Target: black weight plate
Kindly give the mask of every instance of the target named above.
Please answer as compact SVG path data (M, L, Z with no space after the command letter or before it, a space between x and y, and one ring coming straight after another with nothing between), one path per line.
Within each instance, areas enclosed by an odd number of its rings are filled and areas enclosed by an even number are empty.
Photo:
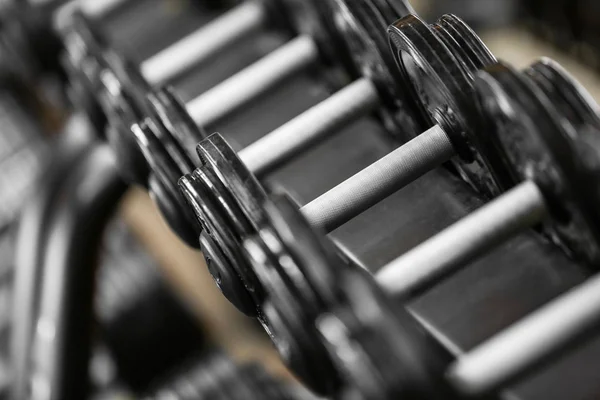
M201 230L200 226L196 223L193 214L178 192L173 192L173 185L165 185L162 179L154 174L149 175L148 189L150 196L159 209L162 217L168 225L184 243L193 248L198 248L198 234Z
M265 211L268 217L268 225L280 241L282 254L290 261L282 273L288 275L289 282L294 285L294 291L299 301L305 303L307 308L311 305L317 309L335 302L335 290L336 276L343 270L344 266L330 262L336 254L330 241L321 239L314 233L314 229L300 212L297 206L287 195L272 195L270 201L265 204Z
M146 185L149 172L149 167L140 150L130 129L152 113L146 95L152 89L139 73L138 68L113 51L106 51L101 55L107 67L100 73L100 83L97 95L99 103L111 126L109 141L120 157L119 161L125 168L124 173L134 182L141 185Z
M600 222L596 208L592 206L596 201L590 198L590 187L597 187L597 176L590 175L580 163L578 149L579 132L575 131L575 125L532 80L525 75L504 64L498 64L492 68L488 68L477 77L476 86L482 107L484 128L495 137L497 144L503 151L506 167L516 182L533 178L543 191L552 216L551 222L547 227L551 236L578 257L596 266L600 258ZM593 134L598 135L598 130Z
M335 25L337 31L353 61L354 69L358 71L358 77L365 77L371 79L377 85L381 98L386 106L380 110L380 115L389 131L403 141L407 139L405 135L412 137L422 130L423 124L412 100L407 97L406 83L396 75L394 61L389 49L386 33L387 26L397 19L410 13L412 9L406 6L404 2L396 2L393 8L388 1L327 0L332 15L330 19Z
M78 107L81 107L97 131L102 135L107 121L96 98L97 93L100 87L100 75L103 70L108 68L103 59L102 54L107 45L103 37L96 31L91 23L80 13L74 13L69 25L65 27L62 33L65 50L61 57L61 62L70 84L68 91L71 102Z
M187 173L191 172L195 166L193 161L196 157L195 149L198 143L207 136L204 130L195 123L188 112L184 104L171 87L164 87L149 93L148 98L151 107L153 111L153 116L159 121L161 126L166 130L166 138L174 138L176 142L168 145L173 147L175 151L173 155L174 159L179 159L182 164L182 172ZM183 160L184 154L188 157Z
M593 127L600 127L600 110L597 104L583 86L578 82L561 66L556 62L548 58L543 58L529 67L524 72L535 81L538 86L552 101L556 108L560 108L562 114L567 115L569 120L575 126L577 133L584 133Z
M534 79L539 88L548 96L554 107L559 109L573 127L576 137L572 139L575 155L574 160L577 164L578 173L585 182L600 182L600 155L597 150L600 146L600 109L589 92L556 62L545 57L531 66L525 72L530 78ZM588 193L580 199L587 203L587 209L594 214L594 219L600 222L600 211L597 206L600 196L600 185L584 186L580 189Z
M471 73L488 65L494 64L497 60L491 52L476 34L464 21L452 14L446 14L441 17L434 26L437 31L443 34L446 39L445 44L452 48L453 53L462 55L457 58L462 62L466 64L466 70Z
M101 78L104 85L104 96L115 97L106 104L112 106L119 107L119 112L124 113L130 113L132 117L138 121L149 115L151 110L147 95L153 89L141 74L138 67L121 55L114 51L104 51L103 57L108 67L110 72L116 80L105 81L104 77ZM112 110L104 110L108 113ZM105 70L105 74L110 73ZM118 88L115 86L118 82Z
M109 48L109 44L104 36L99 32L94 23L85 17L83 13L79 11L74 11L68 18L68 24L58 27L59 33L62 37L68 50L78 51L78 55L92 56L99 56L103 50Z
M227 191L211 171L202 167L195 170L192 174L180 179L180 185L188 202L194 209L197 218L206 233L225 257L214 257L213 262L225 261L218 266L218 270L226 269L234 272L241 280L248 293L253 299L254 313L249 315L255 316L256 306L262 302L262 289L257 281L254 273L242 253L241 238L244 234L250 234L254 232L243 214L239 210ZM223 278L214 276L216 281L221 281L221 286L230 285ZM239 310L246 312L250 307L242 303ZM238 283L232 283L231 288L238 287ZM233 290L227 289L224 294ZM233 302L236 299L229 299Z
M265 219L263 205L267 200L267 196L262 186L250 171L245 166L236 153L219 133L214 133L198 144L197 148L198 154L202 163L206 168L211 170L214 175L218 177L242 211L255 231Z
M410 84L412 92L430 125L439 124L448 135L459 157L452 160L462 177L484 195L492 197L499 193L498 183L494 178L497 174L489 170L496 165L497 155L478 137L484 133L473 130L473 116L475 107L473 99L473 77L476 70L495 61L493 56L477 36L458 18L452 15L445 15L432 26L412 15L398 21L389 28L389 40L400 72Z
M254 301L245 287L243 282L235 270L229 266L229 262L219 247L207 233L203 231L200 236L200 248L205 258L208 269L215 282L225 297L241 311L247 315L256 315L257 311Z
M197 247L200 228L195 222L194 215L179 190L178 181L183 174L176 164L157 138L155 133L158 129L151 120L147 119L140 124L131 126L131 131L137 141L139 147L151 170L148 181L148 187L150 195L161 211L162 216L177 235L187 244L192 247Z
M296 290L289 281L289 276L281 271L290 264L287 262L285 267L280 264L286 261L285 254L281 254L283 246L277 244L278 238L267 228L263 228L260 235L256 235L245 240L244 244L245 254L252 265L265 291L265 300L260 307L259 320L286 364L299 378L313 390L321 394L331 394L335 386L332 377L332 367L324 355L324 350L320 344L314 328L314 319L319 314L319 309L298 299ZM280 248L274 251L275 246Z
M425 332L403 308L392 302L382 293L370 276L359 270L349 270L338 278L338 285L342 287L346 294L346 301L319 318L317 326L328 349L338 368L343 372L348 391L361 398L374 399L394 399L398 398L423 399L450 399L455 398L445 383L445 370L451 359L450 354Z
M398 21L389 28L389 38L397 65L405 78L411 85L412 91L421 106L430 125L438 124L448 133L459 155L469 162L474 158L466 143L465 130L466 122L462 111L465 94L465 88L471 87L471 80L464 66L444 43L434 29L427 23L415 16L411 15Z
M274 297L263 304L263 316L259 319L275 345L282 358L293 373L311 390L320 395L331 395L335 392L339 382L329 357L321 343L314 324L314 318L305 320L297 316L298 308L294 307L294 303L286 303L280 296Z

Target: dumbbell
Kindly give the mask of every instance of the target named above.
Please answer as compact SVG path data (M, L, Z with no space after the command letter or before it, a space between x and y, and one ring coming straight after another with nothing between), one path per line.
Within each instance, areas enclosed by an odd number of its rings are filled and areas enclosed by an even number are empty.
M314 229L291 199L284 195L273 195L264 204L266 218L259 227L261 232L244 240L243 249L266 293L261 305L262 321L283 358L296 374L302 367L313 369L331 384L335 383L332 394L334 398L387 399L407 398L450 399L450 391L440 387L439 376L452 358L436 341L422 330L400 305L387 298L367 271L351 263L341 255L330 240Z
M227 42L235 40L236 36L228 36L232 24L239 19L242 8L237 11L201 29L159 53L137 67L114 51L109 51L101 36L81 14L76 14L67 19L70 23L62 29L67 52L65 65L70 74L76 104L83 105L88 115L100 130L105 124L105 111L111 120L109 138L113 143L124 172L130 180L150 186L151 190L171 225L189 243L196 242L196 235L184 224L180 223L178 197L173 198L172 193L178 190L167 190L190 167L184 150L173 137L183 140L184 146L199 141L202 134L191 121L186 111L170 90L162 89L152 92L152 84L171 77L181 71L184 64L189 65L194 61L201 61L209 57ZM276 53L241 74L247 77L258 78L268 87L287 74L292 73L297 66L296 61L289 61L303 48L301 44ZM144 121L151 116L145 128L155 130L146 137L136 136L141 146L141 154L130 127ZM228 103L227 99L218 93L218 87L200 98L211 104ZM228 90L242 80L234 76L226 86ZM253 85L250 89L249 99L262 89ZM155 171L148 182L149 167ZM100 97L101 106L97 104L96 97ZM174 166L170 159L176 159Z
M237 155L220 135L214 134L198 144L198 150L203 166L181 180L182 190L204 229L200 237L201 247L205 255L209 269L217 284L229 300L246 314L258 316L269 331L270 320L276 317L263 318L265 311L261 309L263 291L254 271L241 251L241 245L245 237L255 235L265 218L263 206L267 196L245 162L244 149ZM302 208L303 212L313 224L329 232L410 182L428 170L446 161L455 152L442 127L436 126ZM287 360L295 372L320 393L331 391L333 380L322 382L323 375L319 369L325 365L317 358L320 353L304 349L300 351L290 351ZM454 57L442 40L438 39L438 51L446 52L446 58L457 63L457 69L467 68L480 60L475 57L471 60L456 44L457 56L466 57L464 61ZM461 31L474 35L455 17L445 16L435 28L442 31L444 25L451 32ZM437 38L434 29L426 28L433 40ZM436 147L439 142L447 145Z
M112 68L117 68L121 74L120 79L125 92L122 96L128 96L131 112L143 113L146 106L143 97L144 91L172 80L193 66L205 62L211 58L220 47L237 38L228 36L229 31L222 25L215 26L210 24L201 27L140 63L139 67L131 65L129 61L119 60L119 54L108 49L110 45L95 25L96 18L90 18L82 7L77 6L82 2L73 1L57 12L55 23L64 51L62 63L70 84L69 93L73 103L84 110L96 127L102 132L106 123L106 117L96 99L96 92L103 88L102 75Z
M233 186L234 188L232 191L234 195L244 199L246 201L254 195L259 194L260 195L252 199L256 201L251 203L252 207L251 211L255 212L255 217L253 221L255 225L251 228L260 233L261 234L256 236L259 237L264 241L264 246L272 246L272 236L266 235L264 226L260 222L265 220L264 214L261 215L255 210L265 211L261 207L256 205L261 204L260 201L264 202L264 196L258 197L261 195L257 189L248 191L250 194L246 193L245 195L239 196L240 192L240 181L234 182ZM221 251L219 255L217 246L209 239L204 231L202 240L208 243L208 252L212 268L217 270L213 273L217 282L223 287L226 280L233 278L231 270L223 271L218 269L220 264L226 262L223 258L225 257L225 251ZM274 313L273 311L266 311L262 308L261 312L263 316L265 324L269 324L268 330L272 332L274 330L272 326L273 321L280 321L283 319L289 319L290 310L287 312ZM385 288L392 287L395 285L403 285L395 281L390 284L391 278L385 275L389 269L389 274L393 274L395 270L397 274L401 272L395 264L391 262L390 266L386 266L382 271L381 275L378 275L378 279ZM456 248L456 240L443 249L438 248L434 249L428 248L428 251L423 253L432 258L442 258L453 252ZM246 285L248 285L251 291L257 299L258 305L262 301L264 286L263 280L258 278L254 281L245 281ZM260 271L248 265L243 256L241 256L235 261L247 264L241 264L244 269L232 269L244 278L245 277L251 275L252 273L256 274L260 273ZM220 209L213 207L213 209L209 211L208 218L214 218L214 224L220 224L215 226L210 226L209 229L215 230L219 230L217 234L220 234L224 229L223 227L226 222L220 222L218 218L220 217L219 215ZM287 253L281 251L270 259L281 260L281 262L287 262L288 264L284 266L278 266L280 272L290 268L289 262L294 258ZM472 236L468 237L467 243L472 244L476 237L481 237L481 230L476 230L472 223L469 227L475 231L471 232ZM215 161L209 158L218 152L212 151L212 153L208 152L204 152L200 148L199 150L207 165ZM511 169L507 168L506 162L494 166L493 172L499 171L504 174ZM584 101L585 97L579 97L580 102L576 103L577 107L573 107L576 111L578 107L589 110L591 109L588 103ZM594 124L595 114L587 112L589 113L583 113L583 117L580 118L584 121L592 121L591 124ZM558 76L564 80L560 81L559 79L559 85L567 89L570 87L567 84L566 76L563 74ZM214 175L219 172L223 175L227 176L228 179L231 174L231 169L226 171L221 170L219 171L211 170L212 174ZM288 299L288 302L283 302L279 296L277 299L277 304L275 308L285 306L282 304L292 304L292 300ZM308 307L304 303L300 302L301 306L296 309L296 313L301 313L297 310L303 310L307 312L312 309ZM325 207L329 207L329 202L321 202L319 206L312 209L317 210L321 210ZM308 206L302 207L302 212L309 217L311 222L320 221L317 219L311 220L311 214L306 212ZM222 151L222 147L214 146L219 148L219 153L222 155L224 159L228 159L228 154L226 151ZM296 274L292 277L287 277L288 281L300 280L300 275ZM461 240L466 237L464 235L456 236L456 232L451 232L453 233L448 235ZM218 200L222 202L227 201L232 197L228 192L229 197L221 196ZM552 86L550 86L551 81L546 80L547 92L551 93ZM240 232L238 226L244 227L239 222L243 220L239 217L233 221L238 224L236 227ZM419 263L415 263L411 268L419 270L423 268ZM568 103L564 101L557 104L563 108L568 107ZM229 237L225 236L222 241L232 240L231 232L225 232L230 235ZM203 180L207 180L206 175L198 174L194 173L198 176L193 177L196 178L200 177ZM232 203L228 211L233 214L234 205L238 206L239 202L238 204ZM357 189L346 191L345 199ZM291 340L300 340L296 338L292 339L293 335L284 336ZM569 96L574 97L578 92L574 90L568 93L574 92ZM194 198L197 199L201 197L200 193L196 192ZM541 71L544 70L541 63L537 69ZM500 158L503 152L498 152L496 159ZM212 186L217 187L223 183L217 182ZM550 68L550 71L561 71L556 68ZM242 175L245 182L247 182L247 175ZM569 116L574 112L570 112L567 108L567 115ZM204 206L207 210L210 205L210 202ZM523 201L514 201L518 204L523 204ZM272 276L276 273L272 273L269 279L276 279ZM286 293L281 291L278 293L282 296ZM290 232L294 229L288 227L288 232ZM192 187L197 191L198 185ZM278 249L281 249L281 246L273 246ZM284 331L284 329L280 327L279 332ZM481 220L478 220L477 225L481 224ZM369 179L366 179L362 182L369 182ZM234 246L227 250L231 252ZM553 65L546 61L546 65ZM239 168L239 165L235 165L234 168ZM224 163L220 163L221 169ZM540 79L544 76L540 74ZM495 228L491 229L496 232ZM413 271L409 271L408 273L415 272ZM303 251L307 251L305 247ZM416 271L417 275L420 271ZM250 282L249 286L246 282ZM303 326L299 324L295 326ZM517 113L516 116L521 115ZM579 231L580 233L586 231ZM500 207L502 210L504 207ZM281 316L285 314L285 317ZM312 202L318 204L320 203ZM200 147L202 147L201 143ZM275 339L276 343L277 339Z
M326 349L321 358L328 357L343 383L340 398L392 399L405 397L429 399L468 398L486 398L531 373L545 361L558 356L568 347L597 327L600 317L598 288L600 280L596 277L550 303L467 353L455 358L435 340L435 334L430 332L403 309L397 299L390 300L390 293L363 270L349 267L334 251L332 243L314 229L287 196L271 196L264 206L267 217L261 226L260 233L245 240L244 250L266 291L262 309L273 339L283 356L289 355L290 347L302 352Z
M302 35L295 43L284 46L185 105L181 104L170 89L150 90L133 67L115 53L103 52L103 57L109 67L103 74L103 89L97 91L97 96L110 120L109 138L130 180L149 187L152 194L170 225L186 243L197 246L198 231L192 224L175 184L179 177L192 171L194 165L187 152L204 134L195 125L208 126L218 118L255 97L281 79L290 75L316 60L317 55L312 39ZM271 168L285 157L295 153L352 118L371 111L384 98L391 98L398 90L389 71L389 62L384 62L378 49L388 44L376 35L366 36L369 32L362 28L366 24L347 8L343 8L344 21L352 21L352 28L338 27L347 37L349 47L358 45L357 36L364 41L354 55L361 61L360 68L373 79L360 79L335 96L328 102L297 119L280 133L266 139L279 140L285 148L277 152L279 158L271 161L260 168ZM408 131L415 127L407 107L402 112L390 113L386 119L401 121ZM138 112L133 111L131 98L141 99L136 103L143 103L144 109ZM391 81L378 95L375 86ZM305 9L318 9L309 2L303 2ZM391 110L403 102L399 96ZM373 15L368 26L379 22ZM148 183L148 166L153 172ZM340 58L347 58L344 51L339 51ZM323 116L326 112L330 119L325 121ZM255 160L261 162L261 157L254 155ZM377 47L368 47L372 43L378 43ZM307 59L305 49L312 55Z
M424 290L440 279L466 265L471 261L526 229L541 225L544 232L571 255L596 268L600 263L600 217L596 205L600 194L597 189L600 140L600 119L597 105L579 84L554 62L546 58L520 73L502 63L489 67L478 77L476 85L481 112L480 127L488 133L493 146L497 148L512 181L505 193L406 253L382 269L378 275L378 281L388 290L399 295L410 295Z
M24 1L10 3L1 15L4 50L11 54L8 69L21 75L25 73L30 78L36 73L40 74L51 73L62 75L63 71L58 56L63 44L53 25L66 23L74 9L79 9L89 18L97 22L103 22L131 0L53 0L41 3ZM222 44L235 39L228 37L226 29L222 31L213 27L211 35L205 35L203 42L194 41L194 37L201 34L201 29L182 40L166 54L159 53L147 60L147 64L152 73L151 82L161 82L184 71L192 65L201 61L209 59ZM183 61L174 65L165 65L165 58L176 57ZM205 2L210 6L226 6L228 2L219 0ZM202 2L197 0L192 5Z
M411 15L397 24L410 33L418 25L418 35L404 38L408 42L416 38L412 55L423 65L439 66L438 59L445 59L448 65L441 69L437 80L448 83L444 86L437 85L435 89L448 104L445 109L455 109L453 123L444 128L438 124L377 162L303 207L302 211L315 226L331 231L433 168L446 161L456 154L455 147L469 144L459 136L467 130L467 117L461 119L460 107L466 96L455 87L460 87L468 93L470 85L469 79L477 66L482 67L493 59L485 47L472 32L457 17L445 16L433 28ZM181 180L182 190L205 230L201 238L201 246L212 261L213 276L227 297L244 312L253 314L252 297L254 277L238 251L245 235L251 234L262 219L261 210L266 195L253 173L264 171L264 164L256 163L262 153L267 160L282 159L271 143L279 143L285 157L289 154L285 150L288 142L301 143L300 132L294 137L286 133L287 127L296 128L296 121L305 117L301 116L237 154L236 154L221 136L214 134L200 143L198 149L203 166ZM338 125L358 114L360 110L352 110L345 114L334 114L342 107L329 108L328 103L337 101L334 96L314 109L325 109L317 121L303 124L325 134L332 132L328 112L335 116L334 123ZM430 100L434 107L442 107L442 100ZM416 44L424 43L424 51L420 53ZM457 40L469 44L464 50ZM248 293L244 288L242 282L251 287ZM431 68L428 73L432 75L438 73ZM450 42L454 33L459 37ZM432 64L425 64L428 56ZM452 69L454 74L447 74L448 69ZM242 276L241 283L235 274ZM454 43L452 48L444 43ZM310 117L312 109L305 114Z
M367 398L387 399L399 398L419 391L434 390L437 396L430 394L412 398L491 398L512 384L522 381L552 360L561 357L567 349L584 344L590 333L596 332L600 316L600 278L596 276L545 305L535 312L496 334L466 353L458 356L453 362L448 362L448 353L442 351L437 354L426 336L414 338L416 332L407 337L406 331L410 328L410 321L405 320L395 325L390 315L398 312L398 303L394 302L382 307L377 303L382 291L353 278L350 284L338 275L335 280L348 288L350 303L332 310L318 318L317 326L329 355L344 377L347 385ZM422 350L422 354L412 356L416 349ZM398 378L408 376L409 381ZM370 295L369 288L376 293ZM417 325L413 330L421 330Z
M7 55L2 61L2 73L10 73L26 80L34 80L38 75L48 73L60 73L59 61L57 56L62 46L59 39L52 28L52 16L57 15L67 2L60 0L53 0L44 2L19 1L6 4L0 16L0 29L2 37L2 50ZM89 1L70 1L71 5L80 4L91 18L101 20L120 7L124 0Z
M140 103L145 90L152 84L163 83L191 66L209 58L268 22L276 22L298 36L262 60L203 96L190 102L188 109L199 125L205 126L224 116L233 109L251 100L287 77L316 63L319 59L345 62L347 58L332 46L336 39L334 31L320 16L325 3L317 1L311 2L291 0L246 1L239 6L141 64L138 68L128 65L117 79L124 85L137 85L141 87L125 87L120 90L129 90L128 95ZM88 89L83 91L92 96L98 88L99 70L119 62L114 60L115 56L111 55L107 61L100 51L105 48L99 35L93 33L85 23L78 21L67 30L65 42L74 42L73 46L67 46L68 60L67 67L75 78L85 64L88 76L74 80L86 82ZM408 12L402 3L400 9L403 14Z

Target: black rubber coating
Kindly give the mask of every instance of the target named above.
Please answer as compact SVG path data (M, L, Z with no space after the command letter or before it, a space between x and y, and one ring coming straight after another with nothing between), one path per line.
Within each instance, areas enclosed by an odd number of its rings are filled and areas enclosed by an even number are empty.
M574 108L566 108L562 99L556 99L552 92L542 90L535 80L505 64L500 63L481 72L475 84L482 109L482 125L488 134L495 136L494 144L503 156L505 168L515 184L527 179L533 179L543 192L552 217L551 223L547 226L550 235L561 242L570 253L592 265L597 265L600 260L600 217L597 209L598 199L597 194L598 170L586 165L591 160L597 160L599 155L589 143L590 138L600 138L600 129L593 124L589 124L582 130L581 119L572 117ZM590 165L597 165L597 161L592 161Z

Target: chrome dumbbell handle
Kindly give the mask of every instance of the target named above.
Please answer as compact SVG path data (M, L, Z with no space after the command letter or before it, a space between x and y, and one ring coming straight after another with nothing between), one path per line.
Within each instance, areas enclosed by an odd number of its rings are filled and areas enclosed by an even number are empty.
M331 132L335 132L358 118L375 110L381 102L375 86L371 80L364 78L352 83L302 114L243 149L238 154L248 169L258 176L262 176L310 145L323 139Z
M425 242L417 246L384 267L377 273L377 281L388 291L396 295L404 296L420 290L433 281L447 275L510 238L542 221L548 215L544 198L538 186L533 181L527 181L518 186L465 217Z
M330 232L424 174L428 171L445 162L455 154L454 149L446 133L438 126L434 126L358 173L302 207L301 211L312 225Z

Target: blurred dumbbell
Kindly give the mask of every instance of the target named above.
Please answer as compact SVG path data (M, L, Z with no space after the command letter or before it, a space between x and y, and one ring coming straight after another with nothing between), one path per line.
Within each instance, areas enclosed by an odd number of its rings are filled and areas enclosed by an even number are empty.
M39 75L56 74L63 75L62 67L58 56L64 44L57 33L55 24L67 24L71 12L78 9L89 18L102 25L112 18L113 14L121 11L136 2L125 0L50 0L45 2L21 1L11 1L6 4L0 14L0 29L3 38L2 47L7 56L3 58L2 72L12 71L27 79L34 79ZM187 47L187 59L193 63L193 59L197 57L206 57L197 53L205 51L201 45L195 45L189 37L185 42ZM200 6L214 8L223 8L233 1L209 0L205 1L198 0L191 2L191 6ZM185 70L186 66L177 66L181 70Z
M136 393L144 392L180 366L197 359L204 351L206 338L201 323L189 307L169 285L156 263L135 239L121 221L115 221L108 229L105 236L105 249L102 265L98 274L98 294L96 298L96 309L100 338L114 361L118 380Z

